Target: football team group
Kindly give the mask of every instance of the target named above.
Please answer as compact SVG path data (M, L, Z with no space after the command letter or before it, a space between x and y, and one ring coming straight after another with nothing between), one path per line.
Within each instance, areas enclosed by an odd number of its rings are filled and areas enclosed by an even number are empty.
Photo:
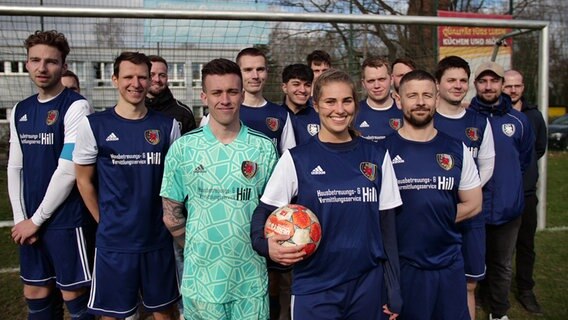
M221 58L209 61L201 70L201 100L209 112L198 128L190 108L175 99L168 86L168 65L165 58L124 51L114 60L112 82L118 94L116 105L97 113L80 93L79 78L67 69L68 40L58 31L36 31L25 40L26 67L38 93L17 103L11 111L8 188L15 221L10 237L19 245L21 277L29 320L64 319L64 305L71 319L132 319L152 316L156 319L475 319L476 303L486 308L490 319L508 319L508 296L513 277L513 253L517 250L516 283L517 298L530 313L542 313L533 292L534 236L536 225L536 162L546 148L544 121L538 110L523 99L523 75L493 62L482 63L472 75L477 95L467 104L464 100L469 88L471 69L465 60L454 55L440 60L433 74L417 68L409 58L390 62L380 57L366 58L361 67L361 85L367 96L359 101L357 85L349 73L332 67L330 55L318 49L310 54L307 62L287 65L282 72L283 104L268 102L263 95L269 72L265 53L253 47L241 50L234 61ZM294 202L313 211L321 223L321 244L308 258L304 244L283 246L289 235L265 236L265 223L273 211Z

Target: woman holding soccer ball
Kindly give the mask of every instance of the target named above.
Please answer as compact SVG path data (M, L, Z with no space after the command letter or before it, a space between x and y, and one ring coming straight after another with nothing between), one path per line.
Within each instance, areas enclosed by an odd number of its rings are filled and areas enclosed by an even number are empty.
M319 114L321 127L318 135L306 143L284 153L275 168L252 219L251 236L254 248L260 254L279 264L293 266L292 309L293 319L395 319L400 311L402 304L399 287L399 271L394 208L402 204L390 156L382 146L362 138L352 129L351 125L358 108L355 84L347 73L334 69L324 72L315 83L313 91L314 108ZM286 247L279 244L289 237L280 235L266 239L264 235L265 221L274 209L290 203L292 199L312 210L321 222L322 238L319 248L307 259L302 245Z

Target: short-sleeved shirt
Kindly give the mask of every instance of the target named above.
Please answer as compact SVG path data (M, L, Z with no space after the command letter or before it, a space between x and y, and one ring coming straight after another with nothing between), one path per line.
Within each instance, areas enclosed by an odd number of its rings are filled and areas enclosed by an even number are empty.
M293 271L294 281L292 285L292 293L296 295L311 294L324 291L359 277L386 260L380 226L380 210L388 210L400 205L401 201L390 157L387 151L380 145L358 137L347 143L334 144L321 142L317 135L312 140L285 153L279 161L261 199L263 203L278 207L290 203L293 198L297 198L296 203L303 205L312 210L319 219L322 229L322 237L319 247L313 256L294 265Z
M396 102L393 101L393 103L390 107L382 109L376 109L371 107L366 100L361 100L359 103L359 109L357 115L357 117L354 122L355 128L360 132L362 137L375 142L381 140L401 128L403 124L403 112L396 106Z
M485 159L495 157L493 137L490 124L486 116L466 108L463 112L455 116L444 115L438 112L435 113L434 118L435 127L439 130L462 141L470 151L479 168L478 159ZM470 229L474 227L485 226L485 221L482 214L478 214L472 218L461 222L460 224L463 228Z
M186 225L184 271L181 288L184 297L211 303L225 303L239 299L267 295L267 271L266 260L254 251L251 244L250 235L251 218L278 157L276 150L271 140L261 133L242 125L236 138L229 144L224 144L218 141L211 131L208 124L183 136L173 144L166 158L165 170L160 196L179 202L184 202L188 213Z
M296 113L291 111L285 103L283 106L289 112L292 122L296 143L298 146L306 143L312 139L320 130L320 122L318 114L313 107L309 104L300 110Z
M252 107L242 104L240 110L240 119L248 127L261 132L272 139L280 154L296 145L295 138L290 116L287 111L278 105L268 101L266 101L264 105L260 107Z
M399 253L401 260L418 268L430 270L443 268L452 265L461 255L461 235L456 225L457 209L460 190L469 190L481 185L478 172L471 154L461 141L439 131L431 141L423 142L407 140L396 133L387 137L384 142L392 157L393 166L395 171L401 196L404 204L397 209L397 232Z
M150 109L142 119L134 120L123 118L116 113L114 107L105 111L93 114L84 119L79 130L73 158L75 163L85 165L96 164L98 183L98 202L100 217L96 238L96 247L119 252L144 252L161 248L172 243L171 235L163 223L162 202L159 193L163 171L165 156L173 140L179 137L179 127L174 119Z

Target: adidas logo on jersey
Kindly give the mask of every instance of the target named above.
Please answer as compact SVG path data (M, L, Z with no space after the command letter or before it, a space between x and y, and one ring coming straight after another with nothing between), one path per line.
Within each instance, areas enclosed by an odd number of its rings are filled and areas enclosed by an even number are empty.
M321 168L322 167L318 165L318 166L311 171L311 175L324 175L327 173Z
M206 172L204 166L202 164L198 164L200 165L196 167L193 172L196 173L204 173Z
M27 114L24 114L19 120L20 122L24 122L28 121L27 116Z
M108 137L107 135L106 141L118 141L119 139L114 133L113 131Z
M398 164L406 162L399 156L401 155L398 155L396 156L392 159L392 164Z
M361 128L367 128L371 126L365 121L364 121L358 126Z

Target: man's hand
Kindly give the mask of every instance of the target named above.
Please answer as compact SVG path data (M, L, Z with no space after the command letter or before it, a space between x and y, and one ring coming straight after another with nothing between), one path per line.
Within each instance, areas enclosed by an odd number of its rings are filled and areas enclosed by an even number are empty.
M20 245L27 244L31 244L37 240L37 237L34 237L40 227L34 224L31 219L26 219L15 225L11 230L11 236L15 243Z

